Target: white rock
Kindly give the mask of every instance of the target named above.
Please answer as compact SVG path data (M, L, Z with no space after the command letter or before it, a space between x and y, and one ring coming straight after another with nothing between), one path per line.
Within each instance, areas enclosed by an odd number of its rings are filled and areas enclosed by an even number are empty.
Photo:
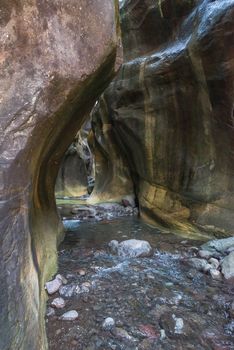
M62 298L56 298L52 301L51 305L56 308L59 309L64 308L66 304L64 299Z
M205 250L199 250L198 254L201 258L208 259L212 257L213 253L209 251Z
M173 314L172 316L175 322L174 333L177 334L181 334L183 333L184 323L184 322L182 318L178 318Z
M77 311L74 310L70 310L72 311L69 311L63 314L59 319L61 320L68 321L72 321L77 319L78 317L79 316Z
M118 255L124 257L147 257L151 255L152 255L152 248L149 243L149 242L143 240L131 239L130 240L122 241L118 246Z
M220 264L218 260L214 258L210 258L209 261L209 262L213 267L214 269L218 269L218 268Z
M164 340L166 338L166 334L164 329L161 329L160 332L160 340Z
M234 251L227 256L223 259L222 266L222 272L226 280L227 279L234 277Z
M102 328L105 330L110 330L115 326L115 322L113 318L109 317L107 318L106 318L102 324Z
M61 279L59 279L55 278L54 280L50 281L45 284L45 287L49 295L51 295L57 292L62 285L62 283Z
M212 278L216 280L220 280L222 279L222 275L221 275L220 271L219 271L216 269L210 269L209 272Z

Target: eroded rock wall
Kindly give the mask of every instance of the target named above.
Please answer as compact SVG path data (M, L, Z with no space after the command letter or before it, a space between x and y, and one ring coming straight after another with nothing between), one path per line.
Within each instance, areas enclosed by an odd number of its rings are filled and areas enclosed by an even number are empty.
M104 94L104 102L100 108L100 115L106 115L106 103L108 107L108 122L112 127L120 152L126 155L139 200L141 215L150 221L189 232L201 229L216 235L229 235L234 233L234 98L234 1L188 0L177 1L167 0L158 1L146 0L127 0L121 2L121 21L125 62L117 77L111 84Z
M113 0L58 0L54 1L40 0L1 1L0 22L0 44L1 48L0 61L0 114L1 118L0 141L0 189L1 193L0 210L0 278L1 283L0 306L1 313L0 322L0 350L43 350L47 348L44 324L45 299L44 282L55 272L56 260L56 246L62 236L61 227L57 216L54 195L55 180L62 157L97 98L113 76L117 50L118 38L116 32L117 16L115 12L117 5Z
M95 176L94 156L89 146L88 139L91 129L91 124L89 120L79 131L75 139L66 152L63 159L57 176L55 190L55 194L57 198L66 197L77 197L81 196L86 195L90 192L93 187Z

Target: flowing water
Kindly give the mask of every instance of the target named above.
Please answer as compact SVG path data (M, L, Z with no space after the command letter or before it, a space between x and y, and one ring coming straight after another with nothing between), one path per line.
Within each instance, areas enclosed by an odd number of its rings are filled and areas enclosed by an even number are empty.
M80 292L73 296L65 298L66 304L64 309L56 310L55 316L46 317L47 331L50 350L94 350L125 349L129 350L166 349L185 350L189 349L200 350L204 349L225 350L234 349L234 321L230 312L231 304L234 300L234 286L229 282L212 280L211 276L192 269L184 262L186 258L194 255L202 241L185 239L171 233L162 233L158 230L149 226L134 216L115 220L80 224L76 231L68 232L64 241L59 248L59 273L66 277L68 281L68 287L75 284L81 287ZM143 258L132 258L128 259L111 254L107 243L114 239L120 241L131 238L147 240L153 248L154 252L151 257ZM80 315L76 321L63 321L59 319L60 315L69 310L77 310ZM102 324L106 317L112 317L115 321L115 327L109 330L103 329ZM54 298L59 296L58 292L48 299L48 307Z

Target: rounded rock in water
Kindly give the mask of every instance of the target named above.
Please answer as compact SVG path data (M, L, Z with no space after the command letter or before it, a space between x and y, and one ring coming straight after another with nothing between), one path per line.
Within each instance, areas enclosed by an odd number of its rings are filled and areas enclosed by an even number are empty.
M113 318L109 317L107 318L106 318L102 324L102 328L105 330L110 330L115 327L115 322Z

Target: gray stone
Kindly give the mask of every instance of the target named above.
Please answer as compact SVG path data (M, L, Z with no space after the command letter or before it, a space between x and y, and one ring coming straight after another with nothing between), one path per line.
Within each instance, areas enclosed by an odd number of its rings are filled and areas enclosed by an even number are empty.
M216 280L220 280L222 279L222 275L221 275L220 271L214 268L213 268L209 270L209 272L212 278Z
M198 255L202 258L207 259L207 260L213 256L213 253L207 250L199 250Z
M119 256L128 257L146 257L151 256L153 251L151 246L150 246L149 242L143 240L131 239L130 240L122 241L118 246L118 254Z
M233 247L234 247L234 237L230 237L228 238L216 240L212 240L206 243L201 246L202 250L207 250L212 252L213 251L217 251L223 254L229 249Z
M218 268L220 264L218 260L214 258L210 258L209 261L209 262L213 267L214 269L218 269Z
M223 259L222 266L222 272L226 280L227 279L234 277L234 251L227 256Z
M116 240L112 240L111 242L110 240L109 246L111 250L112 253L115 254L117 253L118 249L119 242Z
M59 309L60 309L64 308L66 304L64 299L62 298L56 298L52 301L51 305L56 308Z
M78 317L79 316L77 311L74 310L70 310L72 311L69 311L63 314L59 319L61 320L68 321L72 321L77 319Z
M102 328L105 330L110 330L115 327L115 322L113 318L109 317L107 318L106 318L102 324Z
M45 288L46 288L48 294L51 295L57 292L62 285L62 283L61 279L55 278L55 279L50 281L45 284Z
M205 259L195 258L191 258L187 260L187 263L192 267L199 271L206 272L207 272L213 267L210 263L209 265Z

